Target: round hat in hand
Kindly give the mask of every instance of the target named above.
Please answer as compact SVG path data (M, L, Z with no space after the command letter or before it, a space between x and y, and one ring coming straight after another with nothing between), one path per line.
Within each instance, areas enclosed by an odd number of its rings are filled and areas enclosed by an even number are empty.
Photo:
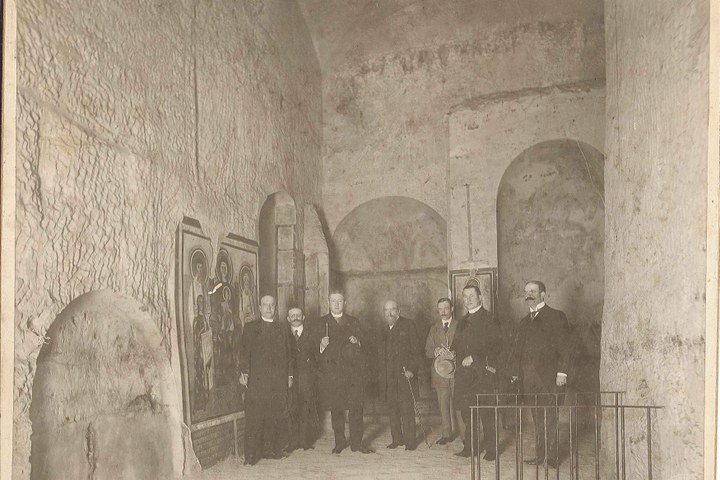
M454 360L442 355L436 357L433 363L433 367L435 371L440 377L448 379L454 378L455 366L455 362Z

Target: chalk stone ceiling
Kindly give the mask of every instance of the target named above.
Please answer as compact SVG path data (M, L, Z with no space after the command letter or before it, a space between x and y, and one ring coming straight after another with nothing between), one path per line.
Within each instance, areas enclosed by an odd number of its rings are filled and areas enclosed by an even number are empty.
M341 65L396 51L442 43L467 41L477 37L477 32L509 23L552 22L582 18L604 23L603 0L354 0L298 0L302 12L312 37L320 64L323 69L332 64Z

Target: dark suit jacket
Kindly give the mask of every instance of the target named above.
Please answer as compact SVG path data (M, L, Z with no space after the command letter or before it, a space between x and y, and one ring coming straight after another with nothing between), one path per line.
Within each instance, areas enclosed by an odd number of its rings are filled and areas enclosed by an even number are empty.
M366 339L358 319L344 313L339 322L330 314L323 316L316 322L319 338L325 337L326 327L330 338L329 346L320 354L318 382L321 404L324 409L339 410L362 407L365 380L364 373L366 362L364 351ZM353 335L359 340L359 344L352 344L349 339ZM320 339L317 343L318 353L320 346Z
M294 358L290 344L291 340L287 325L280 323L277 319L273 322L266 322L261 319L247 323L244 327L240 346L239 365L240 372L249 374L247 392L245 398L245 415L264 418L285 418L289 412L289 400L288 377L294 375Z
M572 348L569 323L566 316L563 312L545 305L539 311L534 320L531 320L529 313L521 320L514 347L512 374L520 377L523 391L528 392L556 392L556 376L558 372L567 373L570 365Z
M419 395L418 384L418 372L421 360L421 352L413 321L403 317L399 317L392 329L385 325L380 336L379 349L379 370L378 375L380 399L390 404L398 404L402 402L412 402L412 396L410 392L411 385L416 399ZM403 367L414 374L409 383L404 374Z
M465 408L476 403L474 395L478 393L494 393L497 383L496 374L491 372L487 367L498 370L503 347L502 337L498 322L486 309L482 308L473 314L466 314L459 322L451 348L456 355L455 389L456 405L457 409ZM463 360L468 356L472 356L473 362L471 366L467 367L462 366Z
M293 381L293 391L297 400L301 402L313 402L316 398L316 388L318 361L320 356L319 349L320 336L316 330L307 321L303 327L302 335L296 340L292 332L292 328L290 327L291 342L295 363L295 373Z

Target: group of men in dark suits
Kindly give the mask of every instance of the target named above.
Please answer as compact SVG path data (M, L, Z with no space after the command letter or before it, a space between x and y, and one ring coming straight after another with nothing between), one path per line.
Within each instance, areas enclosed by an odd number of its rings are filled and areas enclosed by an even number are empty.
M471 409L473 405L487 406L495 404L496 397L477 395L498 393L504 378L509 378L521 393L546 393L531 398L538 408L532 410L537 445L535 457L525 461L530 464L545 464L557 467L557 446L555 436L557 417L553 408L543 408L556 405L566 384L571 352L570 329L566 314L545 304L546 288L543 282L534 280L525 285L524 300L530 312L521 320L513 344L506 345L497 319L483 308L480 289L474 285L467 285L462 292L466 315L456 320L452 318L452 304L449 298L441 298L438 302L439 321L431 327L426 344L426 356L430 358L445 355L456 360L455 378L443 378L433 372L433 386L437 392L443 426L443 436L435 443L444 444L453 439L453 408L459 411L464 425L463 449L455 455L469 457L472 451L469 431ZM496 431L498 420L493 408L479 409L478 416L483 429L482 442L477 434L475 450L478 454L485 451L484 459L492 461L496 458ZM509 349L510 355L504 353Z
M336 290L329 295L330 313L313 322L306 322L301 307L290 307L287 322L275 320L276 300L268 294L260 299L261 318L246 324L242 337L239 355L240 383L246 387L245 400L245 465L254 465L262 458L282 458L297 448L311 449L317 437L320 411L330 410L335 442L333 453L339 453L349 446L353 452L369 453L373 451L363 444L363 394L366 359L362 350L363 334L358 320L344 313L344 294ZM350 442L345 435L345 411L348 411Z
M335 443L332 453L338 454L348 447L354 452L373 453L363 442L363 405L367 363L365 331L357 319L345 313L345 297L341 291L332 291L329 297L330 312L316 321L306 322L302 310L296 306L289 310L287 322L274 322L275 298L265 295L260 302L261 319L247 324L242 336L240 358L240 383L246 387L245 463L253 466L261 457L280 458L296 448L312 448L318 432L318 412L330 410ZM455 360L454 378L433 373L432 384L437 393L443 426L442 437L435 443L446 444L454 439L455 410L459 412L465 427L462 450L456 455L469 457L471 453L469 425L472 405L487 405L477 394L497 393L502 376L507 376L525 392L554 393L565 387L570 357L569 324L564 313L545 305L546 287L541 281L531 281L525 285L525 301L530 311L521 321L509 361L505 356L507 349L497 319L483 307L481 291L476 285L467 285L462 293L466 314L458 319L453 319L452 302L447 298L440 299L437 304L440 321L432 325L425 344L425 356L432 359L441 355ZM418 393L418 372L423 358L413 321L401 316L397 301L388 300L383 309L385 324L378 341L378 381L380 398L387 404L392 442L386 448L394 449L404 445L407 451L417 447L415 418ZM557 420L553 409L533 409L537 446L536 457L527 462L554 464L557 450L553 435L545 435L545 430L553 433ZM496 456L496 418L493 409L480 409L478 416L483 428L483 440L476 443L475 452L485 452L484 460L494 460ZM553 405L555 397L549 402L540 395L537 406ZM348 411L349 443L346 436L345 415ZM289 435L282 434L289 425Z

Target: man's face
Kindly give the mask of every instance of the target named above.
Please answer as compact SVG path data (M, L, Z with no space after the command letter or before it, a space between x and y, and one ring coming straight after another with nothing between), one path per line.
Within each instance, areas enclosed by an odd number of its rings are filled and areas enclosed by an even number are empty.
M288 313L288 322L294 327L298 327L303 324L305 318L301 309L299 308L292 308Z
M467 288L469 289L464 289L462 293L463 297L463 302L465 307L468 311L478 307L481 305L481 301L480 297L474 288Z
M243 286L245 291L248 291L250 288L250 280L248 275L244 275L243 278Z
M276 304L275 299L271 296L265 296L261 298L260 306L260 310L263 317L267 319L273 319L275 314Z
M345 301L343 295L338 293L330 294L329 300L331 314L332 313L336 315L339 315L343 313Z
M453 309L449 302L444 301L439 303L437 307L439 315L443 321L451 320L452 316Z
M386 321L390 326L394 325L399 317L399 309L395 301L387 301L384 306L384 316Z
M200 262L198 262L197 265L197 274L198 278L203 278L205 273L205 268L204 263Z
M525 302L529 307L534 309L538 304L544 301L545 297L545 292L540 292L539 286L533 283L528 283L525 287Z

